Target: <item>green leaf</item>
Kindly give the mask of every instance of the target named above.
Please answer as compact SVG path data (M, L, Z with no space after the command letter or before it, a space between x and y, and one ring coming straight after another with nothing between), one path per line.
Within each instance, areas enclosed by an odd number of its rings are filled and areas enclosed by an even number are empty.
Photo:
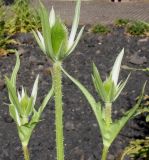
M71 54L76 47L82 35L84 30L84 26L83 26L78 34L78 35L72 46L69 48L68 46L68 50L66 54L67 55Z
M51 29L54 25L56 20L55 16L55 12L53 8L53 5L52 8L50 12L49 21Z
M9 111L10 115L17 124L19 127L21 124L21 122L19 114L17 110L13 104L10 104L9 107Z
M33 114L29 124L30 127L34 128L36 126L39 121L40 117L40 113L35 110L35 107L33 110Z
M33 97L30 97L28 100L28 101L24 114L25 115L28 117L31 115L34 107L33 100L34 100Z
M47 55L48 56L53 60L54 60L54 56L53 49L51 43L52 45L51 40L51 30L49 22L49 16L48 12L41 2L40 1L40 6L41 6L39 11L39 15L41 20L42 28L43 35L46 49Z
M124 53L124 48L123 48L117 57L115 61L114 65L112 69L111 76L112 76L112 80L113 80L115 85L117 85L118 80L120 71L120 68L122 60Z
M103 83L101 79L100 75L95 64L93 62L93 76L92 77L94 85L96 90L99 95L100 97L101 95L102 100L105 101L106 99L106 93L104 88Z
M24 125L19 127L18 128L19 137L20 139L22 144L27 146L29 142L31 136L34 128L32 128L28 125Z
M94 113L98 123L100 129L103 137L105 133L106 135L105 129L106 125L102 115L103 115L103 111L102 111L100 102L96 103L95 99L94 98L86 88L78 81L71 76L62 68L62 70L67 77L80 89L88 101Z
M45 97L39 109L38 110L39 116L40 116L47 104L50 99L53 95L54 94L54 90L53 85L51 89Z
M19 102L16 94L16 88L14 87L13 86L11 81L6 77L5 76L5 81L7 86L9 97L11 104L12 104L17 107L18 112L20 112L19 106Z
M128 81L128 80L130 76L130 74L129 74L125 81L119 85L118 86L117 91L115 93L114 98L114 102L116 100L122 91Z
M77 2L75 10L75 14L73 22L71 31L68 43L68 48L72 47L72 45L73 45L77 30L79 22L80 12L81 0L77 0Z
M8 89L9 98L11 102L11 104L15 105L17 108L18 113L20 111L19 108L19 103L16 92L16 79L17 73L19 69L20 65L20 61L18 52L16 52L16 64L12 73L11 80L8 79L8 77L5 77L5 81Z
M11 80L13 86L15 87L16 85L16 78L20 65L19 53L16 51L16 64L12 73Z
M62 68L62 70L67 77L80 89L87 99L91 106L92 106L93 110L96 110L96 102L94 98L93 97L83 85L78 81L71 76Z
M36 100L37 96L38 86L39 76L38 74L34 83L31 95L33 98L33 105L35 105Z
M94 98L84 86L78 81L71 76L62 68L62 70L67 77L80 89L88 101L91 106L92 109L97 119L99 124L101 125L99 126L102 126L102 122L101 119L102 115L101 110L101 104L98 102L97 104Z
M112 82L111 75L103 84L105 90L106 96L106 102L109 101L107 102L111 102L111 100L112 96L111 98L112 93L111 93L114 89L113 90L114 85L113 80Z
M38 34L34 31L32 31L33 34L40 48L43 52L45 55L46 53L45 45L44 47L40 37L38 36L40 35L36 35ZM40 34L40 33L39 32L39 34ZM42 36L42 35L41 34L41 36Z
M59 58L58 55L59 50L62 46L62 53L65 53L67 49L67 46L68 42L67 44L68 38L68 31L66 27L61 21L60 19L57 19L54 26L52 27L51 32L51 38L53 50L55 54L56 57Z
M116 90L116 88L114 82L112 81L111 83L111 87L108 95L109 99L109 102L114 102L114 97Z
M25 92L24 98L23 96L20 102L20 112L22 113L19 113L23 116L27 115L26 114L26 110L29 102L29 98Z

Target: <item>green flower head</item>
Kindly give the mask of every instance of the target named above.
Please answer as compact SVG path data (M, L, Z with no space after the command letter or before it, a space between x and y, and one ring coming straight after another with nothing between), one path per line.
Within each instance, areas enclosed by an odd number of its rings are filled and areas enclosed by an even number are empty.
M11 78L5 77L6 79L6 84L7 86L10 103L9 107L9 111L10 115L16 123L20 139L23 144L26 145L28 144L29 140L34 128L35 128L36 124L40 121L40 117L49 100L53 94L53 87L45 97L42 103L38 109L35 108L35 104L37 96L39 75L37 77L34 83L32 91L30 96L29 97L23 86L22 87L21 95L18 90L17 92L16 85L16 78L18 70L19 70L20 64L19 54L17 52L16 56L17 60L16 59L16 64L11 76Z
M61 20L60 18L56 16L53 7L52 8L49 16L48 12L42 3L41 6L39 13L41 19L42 29L42 33L41 33L38 31L33 31L33 33L39 46L44 53L45 54L53 61L61 61L65 58L70 54L71 54L77 45L80 39L84 29L84 27L82 27L76 38L76 35L77 31L79 22L80 10L80 6L81 2L82 1L78 0L76 6L74 19L71 31L69 37L68 29L65 25Z
M118 84L119 72L120 74L120 68L122 60L124 53L124 49L122 49L122 50L118 56L117 57L111 72L109 76L104 82L102 81L99 73L94 63L93 66L93 74L92 76L93 82L97 92L101 98L105 103L111 103L115 101L118 97L122 91L126 84L130 75L130 73L124 82L120 81Z

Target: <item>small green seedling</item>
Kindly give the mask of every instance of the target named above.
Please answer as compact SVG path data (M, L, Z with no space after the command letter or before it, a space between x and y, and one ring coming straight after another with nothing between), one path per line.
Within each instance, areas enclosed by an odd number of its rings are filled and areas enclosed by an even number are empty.
M60 18L56 16L53 7L52 8L50 14L49 16L49 14L45 7L41 3L41 7L39 13L41 21L42 29L42 33L41 33L37 30L38 31L33 31L33 33L40 48L47 57L51 60L53 65L52 70L52 76L54 89L55 99L55 115L56 135L56 142L57 160L64 160L64 149L63 122L63 118L62 97L62 74L61 69L62 63L65 58L71 54L77 45L80 39L84 29L84 27L83 26L76 37L79 22L80 10L81 1L77 0L77 6L76 4L75 14L70 35L69 35L67 27L65 25Z
M143 159L147 160L149 155L149 137L145 137L145 139L137 139L130 142L129 146L126 147L123 152L120 158L120 160L124 160L126 156L131 158L134 159Z
M9 109L10 115L16 123L19 136L22 146L24 153L24 158L25 160L29 160L29 156L28 147L29 141L34 129L36 126L40 121L40 117L50 98L52 97L53 93L53 87L45 97L41 105L38 109L38 111L35 107L35 104L37 95L38 85L39 76L38 75L34 83L31 95L30 97L22 85L22 90L21 95L18 90L17 92L16 85L16 78L18 70L19 70L20 64L19 54L17 52L16 56L17 58L15 67L12 74L11 78L6 77L6 83L8 90L9 98L10 102Z
M126 27L127 25L130 21L129 19L118 19L115 21L115 25L119 27Z
M148 35L149 31L149 24L141 21L134 21L130 23L129 23L126 28L126 32L132 35L140 36L144 35Z
M112 103L115 101L122 91L128 80L129 76L129 74L127 78L124 82L119 82L118 84L118 80L122 58L124 53L123 49L120 54L118 56L116 60L110 75L107 79L106 81L102 82L101 78L95 65L93 65L93 74L92 76L94 85L97 92L104 103L103 107L100 102L96 102L94 98L85 87L71 76L63 69L63 71L74 83L82 92L87 99L96 117L101 133L103 141L103 147L104 145L102 156L102 160L106 160L109 148L114 140L118 135L121 130L127 122L130 119L134 117L139 107L143 96L145 85L144 86L142 90L142 93L136 105L129 110L124 114L124 116L119 119L115 120L112 119Z
M93 33L103 34L107 34L111 32L109 28L105 25L99 24L96 25L91 29Z

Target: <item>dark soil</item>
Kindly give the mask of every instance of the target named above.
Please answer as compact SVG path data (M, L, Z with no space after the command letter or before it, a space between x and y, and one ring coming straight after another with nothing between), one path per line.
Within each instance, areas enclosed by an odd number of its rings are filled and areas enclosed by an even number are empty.
M123 61L123 65L136 68L144 68L149 66L149 38L145 37L134 37L126 35L123 28L113 28L113 32L107 35L93 34L88 31L88 26L78 46L75 50L73 54L68 57L64 62L63 66L67 71L82 83L98 98L91 79L92 67L92 62L95 62L104 80L111 69L116 57L123 47L125 48L125 53ZM102 142L99 129L94 115L89 105L83 95L73 83L64 75L63 78L64 126L65 160L100 160L102 148ZM51 86L51 78L48 67L51 65L39 48L30 34L19 34L14 37L20 40L21 45L15 46L19 51L21 55L21 67L18 75L18 79L17 83L18 87L25 86L30 91L36 76L39 72L40 76L40 85L38 95L38 105ZM0 105L1 103L0 112L0 160L23 160L23 155L15 124L9 115L8 108L8 99L7 90L3 83L5 74L10 76L15 63L15 55L9 55L0 58ZM54 114L54 102L50 101L42 116L43 121L37 126L30 142L29 148L31 156L31 160L55 160L55 137ZM141 89L144 83L149 77L149 72L133 71L130 78L118 101L113 105L113 117L118 118L127 110L131 108L135 102L136 97L140 94ZM121 132L110 149L109 160L114 160L128 144L132 140L136 138L144 138L145 136L149 136L149 125L145 121L145 115L137 117L136 119L130 121ZM121 69L120 80L125 79L130 72L129 70ZM146 91L147 95L149 92L149 88L147 84Z

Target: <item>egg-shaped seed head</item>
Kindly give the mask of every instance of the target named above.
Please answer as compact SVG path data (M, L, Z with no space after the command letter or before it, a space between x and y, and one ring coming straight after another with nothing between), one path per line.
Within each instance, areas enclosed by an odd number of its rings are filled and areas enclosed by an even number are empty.
M75 14L72 27L69 38L68 35L68 30L64 23L61 20L61 19L56 16L53 7L52 8L49 15L47 10L41 2L40 4L41 8L40 6L39 14L41 21L42 29L42 33L33 31L33 33L39 46L44 53L54 62L57 61L61 61L65 59L69 54L71 54L77 45L80 39L83 32L84 27L81 29L77 36L76 35L79 23L80 11L81 0L77 0L77 6L76 4Z
M68 30L65 25L64 25L60 19L61 18L57 18L55 23L51 29L51 41L53 50L55 57L56 60L60 60L63 59L67 50L68 40Z

